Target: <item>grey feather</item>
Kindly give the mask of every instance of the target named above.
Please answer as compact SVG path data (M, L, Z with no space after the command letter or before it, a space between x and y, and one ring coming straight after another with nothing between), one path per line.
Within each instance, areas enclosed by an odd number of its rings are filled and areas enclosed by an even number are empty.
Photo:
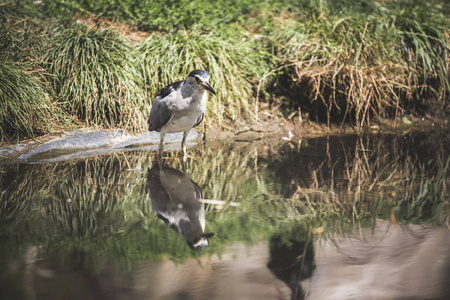
M199 125L200 125L200 124L204 118L204 114L203 112L196 122L194 126L195 127Z
M184 81L179 81L174 83L173 83L167 86L160 90L156 97L160 96L162 98L164 98L174 91L180 89Z
M154 100L151 110L148 122L149 126L148 130L151 131L161 131L161 128L169 122L172 117L172 114L168 107L167 102L162 101L160 100L164 99L159 96Z

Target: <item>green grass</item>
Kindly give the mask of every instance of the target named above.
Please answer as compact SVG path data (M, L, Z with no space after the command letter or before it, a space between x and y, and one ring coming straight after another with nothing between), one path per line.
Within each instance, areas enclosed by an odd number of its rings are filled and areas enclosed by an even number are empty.
M37 78L24 71L18 64L5 59L0 66L0 141L7 138L18 139L25 137L33 138L36 134L40 134L51 131L56 118L56 114L48 95L43 87Z
M400 118L405 114L445 116L449 97L448 54L450 3L442 0L427 1L407 0L398 1L306 0L299 1L277 0L232 2L228 0L216 2L194 1L122 1L102 0L97 2L49 0L42 5L30 0L4 1L0 8L0 19L4 25L0 45L2 56L28 75L46 94L57 124L68 114L75 124L140 131L146 130L146 121L152 100L160 88L176 80L183 80L192 69L202 68L210 73L212 83L218 93L217 97L210 97L207 122L215 123L225 128L242 120L253 122L260 113L290 116L300 112L315 120L329 122L352 122L360 129L383 117ZM11 132L17 132L16 138L49 132L49 126L21 128L27 121L2 122L2 137L11 138ZM134 29L145 30L150 37L141 43L131 42L121 35L124 31L121 23L131 25ZM121 22L116 32L99 25L89 29L81 23L94 21L104 24L105 19ZM21 97L31 106L35 105L26 99L43 98L27 88L28 97ZM271 110L260 112L262 101Z
M283 88L278 93L281 99L288 99L281 103L288 110L295 110L299 107L329 122L347 120L354 121L358 126L369 125L374 117L396 116L402 112L420 113L424 107L441 109L445 106L449 88L448 73L448 32L449 18L444 15L437 5L415 1L391 1L383 3L375 3L364 10L356 11L342 1L338 9L333 7L333 2L323 2L324 5L309 7L308 14L299 13L299 21L285 20L278 25L268 29L267 36L280 60L278 70L284 70L284 75L275 78Z
M130 54L131 48L114 32L110 30L100 30L96 29L90 30L81 27L62 32L53 39L44 61L48 66L49 78L56 93L61 107L71 114L76 116L87 124L109 127L120 127L125 129L136 130L142 129L145 122L142 108L144 96L140 87L140 78L135 68Z
M14 32L1 24L0 32L0 141L15 140L26 138L33 138L37 135L48 133L55 127L65 121L65 115L58 109L53 100L51 91L45 81L44 75L44 69L41 68L39 58L39 51L41 48L43 39L37 40L36 35L29 31L22 33Z
M201 69L208 71L211 77L211 82L217 93L216 97L210 96L208 109L210 117L222 125L224 118L231 120L236 120L242 117L251 117L253 113L252 88L247 79L257 76L257 63L260 58L253 50L248 43L236 42L232 40L198 32L180 32L175 34L153 35L137 47L136 62L140 69L148 90L148 95L154 98L161 88L175 81L184 80L192 70Z
M149 0L116 1L112 0L86 1L72 1L50 0L45 3L55 12L69 14L73 14L73 12L98 16L118 22L124 22L141 29L151 31L155 30L164 32L175 33L180 30L188 29L213 30L220 30L224 25L245 22L254 10L258 10L263 7L269 9L280 8L283 1L267 1L245 0L237 2L230 0L206 1L196 1L182 0L178 1L168 0L161 1Z

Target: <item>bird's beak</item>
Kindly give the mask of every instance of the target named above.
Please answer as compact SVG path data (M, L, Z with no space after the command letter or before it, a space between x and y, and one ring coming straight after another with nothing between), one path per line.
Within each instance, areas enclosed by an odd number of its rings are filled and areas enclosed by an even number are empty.
M216 93L212 86L211 87L210 83L205 81L205 82L202 83L202 85L206 90L210 92L214 95L216 95Z

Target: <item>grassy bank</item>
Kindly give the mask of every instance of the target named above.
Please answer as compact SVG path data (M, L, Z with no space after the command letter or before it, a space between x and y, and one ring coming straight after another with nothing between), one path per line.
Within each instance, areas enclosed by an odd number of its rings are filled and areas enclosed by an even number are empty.
M184 79L191 69L200 68L208 71L218 95L210 98L206 121L226 128L237 121L255 122L269 115L296 116L322 122L350 122L361 128L369 126L381 118L398 118L405 114L421 115L449 114L449 71L450 4L442 0L422 2L413 0L395 1L299 1L277 0L258 1L248 0L237 3L228 0L206 3L199 1L159 2L150 0L121 2L106 0L91 2L49 0L41 2L22 1L5 1L0 5L1 35L0 55L1 97L0 132L2 141L27 138L50 132L55 129L80 124L110 128L121 128L137 132L145 130L151 102L158 90L173 81ZM136 31L147 39L128 39ZM92 20L100 23L92 27Z

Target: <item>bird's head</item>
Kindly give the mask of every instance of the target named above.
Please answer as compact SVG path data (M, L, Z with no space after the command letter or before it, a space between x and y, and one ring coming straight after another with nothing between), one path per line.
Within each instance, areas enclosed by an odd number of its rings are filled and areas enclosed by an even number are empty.
M209 239L214 236L214 233L205 233L197 237L193 240L189 241L190 240L186 240L189 247L194 250L203 250L208 244Z
M192 84L194 84L210 92L214 95L216 95L216 93L212 86L210 85L209 80L210 76L209 75L206 71L202 70L193 70L188 76L187 81Z

